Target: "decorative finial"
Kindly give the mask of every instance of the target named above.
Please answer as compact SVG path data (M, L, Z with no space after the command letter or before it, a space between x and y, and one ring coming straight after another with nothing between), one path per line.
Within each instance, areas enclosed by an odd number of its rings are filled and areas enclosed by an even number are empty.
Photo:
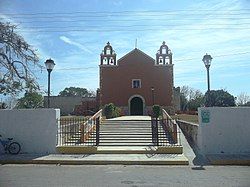
M165 45L165 41L164 40L162 44Z
M107 42L107 45L110 45L110 42Z

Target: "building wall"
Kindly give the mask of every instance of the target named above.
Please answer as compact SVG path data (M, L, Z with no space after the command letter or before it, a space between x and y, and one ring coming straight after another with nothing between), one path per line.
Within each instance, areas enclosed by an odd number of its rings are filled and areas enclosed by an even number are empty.
M21 144L21 153L36 153L40 154L51 153L56 153L56 147L57 125L57 119L60 118L60 109L15 109L13 110L0 110L0 134L5 138L12 138L16 141ZM3 153L3 149L0 149L0 152Z
M145 106L152 106L152 96L151 87L154 87L155 103L164 106L173 106L173 64L157 66L156 67L154 59L146 55L142 54L135 49L130 53L119 60L117 66L100 66L100 101L102 105L113 102L117 106L127 106L130 104L128 102L132 95L138 95L142 96L145 100ZM141 88L132 88L132 79L141 79Z
M73 112L76 105L81 105L82 102L91 100L95 100L95 97L89 97L89 98L78 96L51 96L50 99L50 108L59 108L61 112L61 115L67 115ZM44 107L47 108L47 96L45 96L44 99Z
M180 111L180 87L176 87L178 88L174 88L174 105L175 111Z
M198 145L201 150L203 154L233 154L250 153L250 143L249 139L250 131L250 107L209 107L205 108L198 108L199 117L198 140ZM209 122L205 123L208 119L209 117Z

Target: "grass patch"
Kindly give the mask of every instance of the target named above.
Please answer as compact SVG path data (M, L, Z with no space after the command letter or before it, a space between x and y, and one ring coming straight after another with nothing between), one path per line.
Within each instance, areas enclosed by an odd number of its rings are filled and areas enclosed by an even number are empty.
M171 116L173 119L177 119L185 121L194 123L198 124L198 115L194 115L182 114L179 114Z

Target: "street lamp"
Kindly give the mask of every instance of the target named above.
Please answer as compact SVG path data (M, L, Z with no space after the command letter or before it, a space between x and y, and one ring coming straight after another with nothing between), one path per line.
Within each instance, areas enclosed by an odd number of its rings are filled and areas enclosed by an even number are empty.
M208 95L208 106L210 106L210 82L209 71L209 67L210 69L212 59L211 55L208 55L207 52L205 56L204 54L202 61L203 61L205 66L207 70L207 77L208 91L207 89Z
M50 75L55 65L54 61L52 59L48 59L48 61L47 59L45 63L46 67L47 71L48 71L48 97L47 100L48 98L47 103L48 104L47 107L50 108Z
M153 106L155 102L154 99L155 101L154 96L154 87L151 87L152 97L152 102Z

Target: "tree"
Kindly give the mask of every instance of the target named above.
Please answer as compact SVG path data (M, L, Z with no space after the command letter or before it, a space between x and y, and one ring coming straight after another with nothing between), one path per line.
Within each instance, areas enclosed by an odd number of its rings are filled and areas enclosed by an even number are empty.
M0 102L0 109L6 109L8 107L6 103L4 102Z
M180 105L181 111L185 111L187 110L188 96L190 88L187 86L182 86L180 89Z
M197 92L195 96L190 100L188 101L187 106L189 110L193 111L197 111L199 106L200 108L203 104L204 106L204 95L200 92L201 93Z
M60 95L58 96L75 96L90 97L95 96L95 93L93 91L89 91L85 88L75 87L68 87L70 88L66 88L58 94Z
M159 118L158 117L160 116L161 112L161 107L158 105L153 105L153 117Z
M104 114L107 120L108 119L118 117L119 117L121 113L121 109L117 107L112 103L108 103L110 104L106 104L104 107Z
M234 96L229 93L226 91L222 89L220 90L211 90L210 92L206 92L205 97L205 105L208 106L215 106L224 107L235 106L235 100Z
M237 105L240 106L246 106L244 105L248 103L249 101L250 103L250 96L249 96L244 92L240 93L237 97Z
M180 90L180 100L181 110L183 111L190 110L194 110L196 111L200 106L204 105L204 94L199 90L192 88L188 86L182 86Z
M250 101L248 101L248 102L243 105L243 106L247 106L250 107Z
M35 51L31 47L21 36L14 32L16 26L9 23L0 22L0 93L5 95L10 94L16 94L26 89L29 90L34 90L39 89L38 83L35 81L35 77L32 72L32 68L41 67L38 63L38 57Z
M22 98L18 99L18 102L16 107L19 108L39 108L43 106L43 96L40 94L36 92L26 92Z

